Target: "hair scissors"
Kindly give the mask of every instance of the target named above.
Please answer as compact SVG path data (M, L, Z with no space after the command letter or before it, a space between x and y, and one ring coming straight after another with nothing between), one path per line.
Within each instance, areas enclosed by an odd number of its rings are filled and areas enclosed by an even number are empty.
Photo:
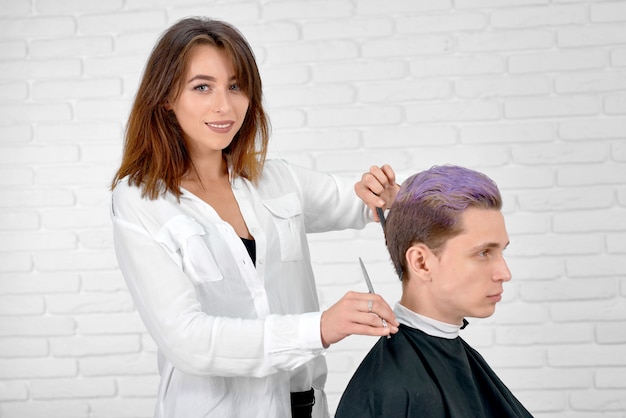
M364 279L366 283L368 290L369 293L373 294L375 293L368 273L364 264L361 258L359 256L359 261ZM383 327L387 329L387 324L385 319L381 317ZM371 311L371 300L370 300L368 305L369 309L370 313ZM387 338L390 338L390 335L388 335Z

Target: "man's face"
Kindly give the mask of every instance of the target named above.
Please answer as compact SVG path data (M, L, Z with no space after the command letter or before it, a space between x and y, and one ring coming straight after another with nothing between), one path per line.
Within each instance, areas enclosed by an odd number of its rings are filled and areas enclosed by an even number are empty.
M511 274L502 254L509 242L503 216L499 210L468 208L461 216L463 232L448 241L433 264L431 274L432 282L430 288L433 303L435 319L459 325L464 317L488 317L494 313L496 304L500 301L503 290L503 283L511 279Z

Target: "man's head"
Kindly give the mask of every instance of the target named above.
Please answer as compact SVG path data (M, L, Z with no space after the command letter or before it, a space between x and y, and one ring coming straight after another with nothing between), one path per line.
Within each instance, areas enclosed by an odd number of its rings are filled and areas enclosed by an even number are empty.
M405 254L409 247L416 243L423 243L437 254L448 240L462 231L461 216L464 211L471 207L500 210L503 204L497 185L487 176L478 172L458 166L447 165L445 166L435 166L412 176L403 182L389 213L385 229L386 242L396 272L402 278L405 272L406 263Z
M445 322L456 323L466 316L484 317L492 314L502 292L502 283L510 279L510 273L501 254L509 242L501 212L502 200L496 184L484 174L458 166L437 166L410 177L404 182L390 210L386 225L386 241L395 269L404 281L403 300L420 297L419 305L422 313ZM407 295L406 289L410 284L411 294Z

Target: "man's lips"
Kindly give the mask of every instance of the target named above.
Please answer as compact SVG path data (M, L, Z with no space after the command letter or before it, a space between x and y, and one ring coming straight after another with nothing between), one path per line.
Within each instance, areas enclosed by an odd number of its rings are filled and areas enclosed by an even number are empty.
M502 293L495 293L497 294L488 295L487 298L492 301L497 302L501 301L502 297Z

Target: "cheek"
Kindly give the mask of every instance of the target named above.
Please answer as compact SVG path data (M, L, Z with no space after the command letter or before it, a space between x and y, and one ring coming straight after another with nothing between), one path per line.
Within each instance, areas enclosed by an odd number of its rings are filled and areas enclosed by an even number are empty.
M172 111L173 111L176 118L179 123L182 123L190 117L190 113L189 106L184 101L180 100L175 103L176 104L172 107Z
M451 294L456 293L463 287L464 279L465 275L463 269L460 269L450 263L445 265L445 262L437 273L437 283L440 288L442 292Z
M485 277L485 269L481 268L480 264L475 263L469 260L455 260L457 261L447 263L444 268L441 269L441 285L446 291L455 292L461 292L468 291L473 288L480 286L483 281L482 278Z
M246 98L241 98L241 100L237 102L238 113L244 116L246 115L249 107L249 100Z

